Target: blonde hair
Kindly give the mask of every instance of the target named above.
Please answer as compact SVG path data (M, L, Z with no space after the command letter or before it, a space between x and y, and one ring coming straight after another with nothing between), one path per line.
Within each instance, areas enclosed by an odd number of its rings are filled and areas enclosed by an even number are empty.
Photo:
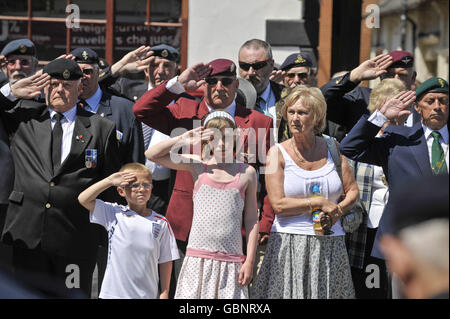
M388 78L381 81L371 92L370 97L369 104L367 108L372 113L381 108L385 100L393 97L399 93L406 90L405 86L401 80L393 78Z
M325 129L326 123L326 119L327 105L324 97L320 89L313 87L307 87L302 85L296 87L289 91L288 95L282 100L281 114L286 121L287 119L287 112L288 108L292 106L299 101L303 104L310 106L313 113L314 127L314 133L317 134L321 132Z
M128 163L124 165L120 168L119 172L140 172L147 173L151 179L152 177L152 175L150 169L146 166L140 163L135 162L133 163Z

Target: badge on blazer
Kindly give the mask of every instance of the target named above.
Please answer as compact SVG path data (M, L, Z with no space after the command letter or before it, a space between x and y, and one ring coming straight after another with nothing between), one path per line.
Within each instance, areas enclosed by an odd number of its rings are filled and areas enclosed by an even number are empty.
M156 238L158 237L161 230L161 225L160 225L156 223L152 223L152 233L155 239Z
M86 149L85 154L85 166L88 168L95 168L97 164L97 150L95 149Z
M119 142L121 142L123 137L123 133L118 130L116 130L116 137Z

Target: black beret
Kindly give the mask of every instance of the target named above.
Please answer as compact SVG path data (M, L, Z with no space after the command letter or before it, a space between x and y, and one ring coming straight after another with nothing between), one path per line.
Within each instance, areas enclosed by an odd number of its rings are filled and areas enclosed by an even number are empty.
M76 62L70 59L61 58L52 61L46 65L43 69L43 73L48 73L52 77L61 80L68 80L70 81L77 80L83 77L83 74L80 68Z
M97 53L93 50L89 48L76 48L70 52L75 58L76 63L93 64L98 64L99 60Z
M36 57L36 50L35 46L33 42L27 39L18 39L10 42L3 48L0 54L6 57L9 55L13 54L20 55L30 55Z
M165 44L161 44L150 48L152 52L153 50L154 54L152 55L156 56L161 57L168 60L173 61L178 63L180 56L179 51L176 49L170 46Z
M391 192L389 200L391 204L387 212L390 216L391 225L393 234L396 234L403 229L426 221L434 219L449 218L449 174L442 174L442 175L417 178L410 180L405 180L401 187L398 187Z
M310 55L306 52L303 52L299 53L294 53L288 56L285 60L280 67L280 70L286 71L294 67L313 67L313 61Z
M449 93L449 89L448 82L441 78L437 77L433 77L425 81L420 85L418 86L416 90L416 96L418 101L424 94L432 92L433 93Z

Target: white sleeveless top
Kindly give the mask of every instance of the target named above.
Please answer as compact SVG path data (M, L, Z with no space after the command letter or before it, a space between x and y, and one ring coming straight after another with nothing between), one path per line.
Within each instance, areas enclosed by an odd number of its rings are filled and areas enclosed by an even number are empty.
M286 151L280 144L276 144L281 151L285 162L284 173L284 189L285 197L304 198L310 197L310 189L311 185L317 183L321 185L322 195L331 202L337 203L342 193L343 189L341 181L336 169L330 153L328 152L327 164L316 170L308 171L301 168L295 163ZM313 223L311 215L307 213L298 215L284 216L276 213L271 232L276 232L307 235L315 235L313 228ZM339 236L346 235L341 226L340 219L331 227L334 234L329 236Z

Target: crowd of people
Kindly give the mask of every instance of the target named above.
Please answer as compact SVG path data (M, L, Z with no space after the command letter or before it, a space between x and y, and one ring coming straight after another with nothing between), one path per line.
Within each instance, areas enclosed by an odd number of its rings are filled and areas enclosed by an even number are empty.
M137 47L111 66L91 48L78 48L54 59L39 70L36 48L28 38L10 41L0 52L0 187L0 264L10 286L16 285L15 297L24 286L28 291L23 297L86 298L181 299L343 299L448 298L448 184L449 150L447 81L436 76L418 84L413 55L407 51L392 51L367 60L352 70L340 72L321 88L317 88L317 66L311 52L296 52L277 65L270 44L260 39L247 40L236 52L238 63L220 57L208 62L199 62L181 71L179 50L165 44ZM380 78L379 84L372 90L359 83ZM144 72L145 80L132 79L134 74Z

